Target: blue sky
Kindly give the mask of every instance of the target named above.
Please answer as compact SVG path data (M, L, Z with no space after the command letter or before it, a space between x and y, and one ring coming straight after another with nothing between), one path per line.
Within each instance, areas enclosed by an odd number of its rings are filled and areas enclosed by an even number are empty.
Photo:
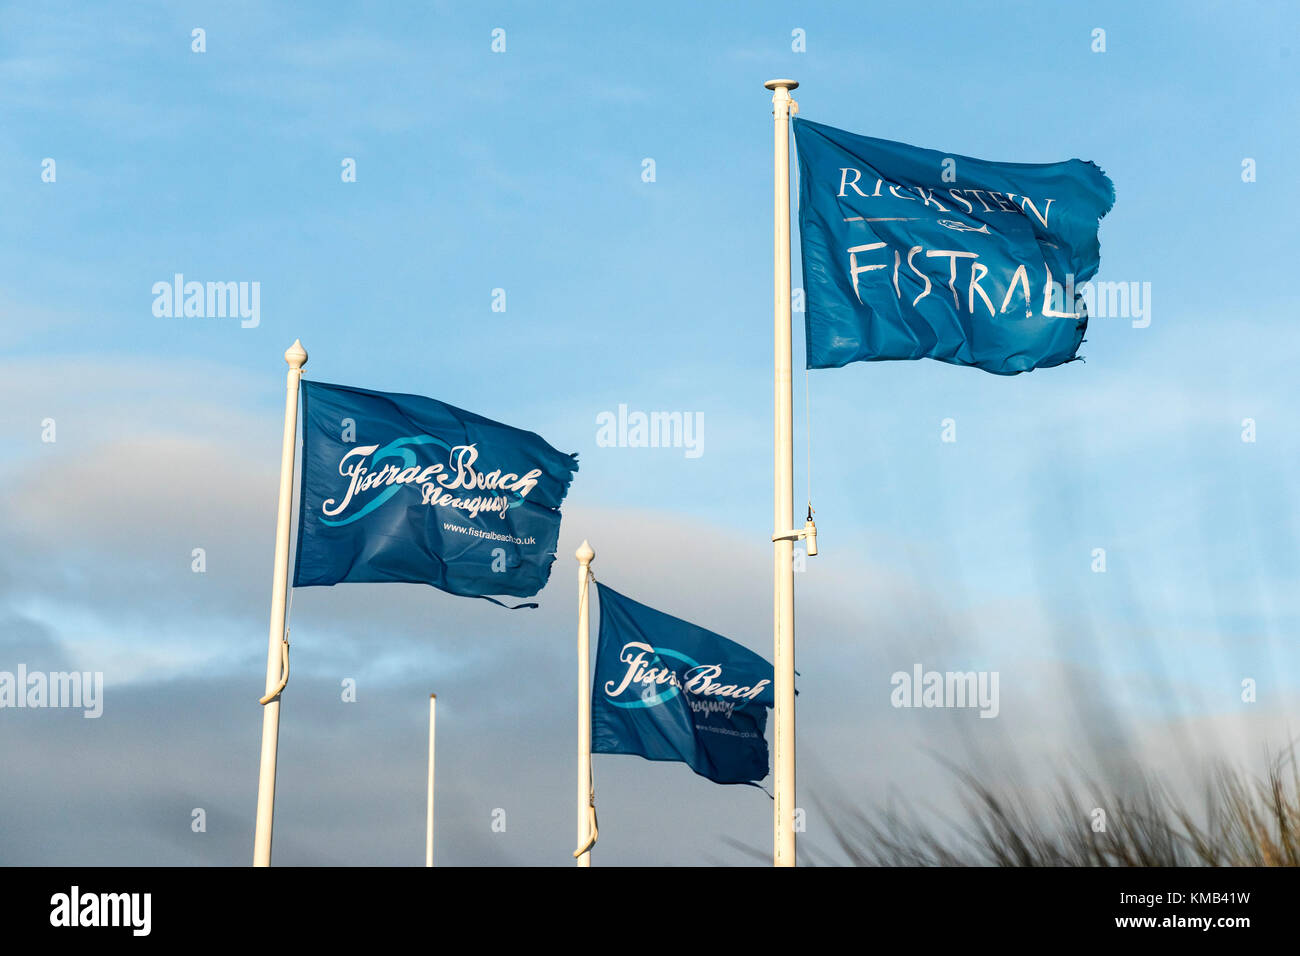
M913 663L1001 671L1004 717L965 728L1020 754L1066 752L1101 708L1152 753L1191 726L1202 756L1254 754L1296 717L1295 397L1297 204L1296 15L1284 4L959 4L696 5L320 4L307 9L251 4L137 4L129 10L25 3L0 9L0 423L4 428L0 668L47 659L106 673L106 716L94 725L0 713L0 756L38 740L58 754L123 753L122 766L80 780L100 801L44 769L19 784L30 836L0 828L0 862L139 862L150 838L168 862L244 862L251 837L285 347L301 336L311 379L425 394L534 431L580 458L554 572L537 614L509 614L416 586L316 588L295 597L295 684L284 701L279 827L288 861L419 862L423 694L446 701L448 862L564 863L572 824L572 549L588 536L611 586L770 653L771 159L768 77L794 76L803 117L862 133L1000 161L1094 160L1116 184L1117 204L1101 225L1101 280L1151 283L1151 325L1095 318L1078 363L1008 379L933 362L863 364L811 374L812 488L822 552L799 579L802 789L841 788L864 800L891 788L941 802L945 778L912 779L919 753L947 743L934 717L888 708L888 674ZM767 801L631 758L601 758L596 768L607 862L744 862L722 838L766 845ZM151 287L173 277L260 282L261 322L153 316ZM618 407L702 413L705 452L597 447L596 415ZM57 842L50 833L125 833L121 808L151 802L134 839ZM796 377L796 496L806 494L804 382ZM524 823L494 842L487 811L517 805ZM227 823L194 836L187 807L211 805ZM332 688L349 675L361 681L361 702L343 706ZM670 827L690 848L673 856L653 837ZM191 548L208 550L208 573L190 573ZM1240 702L1244 677L1259 680L1259 703ZM402 812L375 810L362 780ZM1091 572L1093 548L1106 548L1107 573ZM57 421L58 442L41 442L43 419ZM956 420L957 442L940 442L943 419ZM191 52L193 28L206 30L206 53ZM356 183L341 182L343 159L356 159ZM391 739L373 765L374 733Z

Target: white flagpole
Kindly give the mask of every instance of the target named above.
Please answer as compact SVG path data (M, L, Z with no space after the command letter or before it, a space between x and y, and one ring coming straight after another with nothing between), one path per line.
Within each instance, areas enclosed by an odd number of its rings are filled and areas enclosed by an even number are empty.
M591 748L589 614L589 583L590 566L596 554L585 539L575 554L579 565L578 658L578 739L577 794L577 845L579 849L587 847L591 838L590 823L591 791ZM588 849L577 856L577 867L591 867L590 853Z
M800 85L789 78L766 81L765 88L773 91L774 141L774 333L775 355L774 378L775 403L774 520L774 675L775 679L774 738L774 866L795 866L796 846L794 829L795 795L794 593L793 542L800 534L793 529L793 447L789 176L789 132L791 111L798 109L789 93Z
M308 356L300 341L296 340L284 355L288 366L286 399L275 545L274 570L263 716L262 741L255 837L254 866L270 866L271 859L280 701L279 693L283 688L282 677L287 677L287 645L285 635L291 517L299 384Z
M426 845L426 867L433 867L434 812L435 722L436 694L430 694L429 709L428 785L427 802Z

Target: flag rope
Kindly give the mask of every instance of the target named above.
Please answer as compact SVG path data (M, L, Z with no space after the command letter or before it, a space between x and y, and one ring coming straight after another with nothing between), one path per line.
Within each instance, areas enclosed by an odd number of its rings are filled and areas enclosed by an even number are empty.
M805 433L807 454L806 465L806 481L808 516L810 521L814 512L811 502L812 474L811 463L811 433L810 392L810 371L805 367L805 401L806 423Z
M593 848L598 838L598 823L594 792L594 768L589 754L588 763L588 774L590 785L588 810L589 824L589 836L585 844L574 851L573 856L578 859Z
M290 665L289 660L291 619L293 599L295 588L290 585L287 589L288 593L284 630L281 646L281 676L274 690L259 699L259 704L265 706L278 697L287 685L289 678Z
M281 675L276 687L266 695L259 699L259 703L264 706L277 699L287 684L289 677L289 640L282 638L280 664Z

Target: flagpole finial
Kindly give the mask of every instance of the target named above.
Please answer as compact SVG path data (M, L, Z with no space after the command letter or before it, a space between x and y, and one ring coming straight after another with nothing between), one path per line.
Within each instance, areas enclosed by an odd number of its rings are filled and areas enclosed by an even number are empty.
M575 557L580 564L587 565L595 558L595 553L586 539L585 539L575 553Z
M782 88L788 91L793 91L799 87L799 82L791 79L773 79L763 83L766 89L774 91Z
M291 369L301 369L306 363L308 358L308 354L298 338L283 355Z

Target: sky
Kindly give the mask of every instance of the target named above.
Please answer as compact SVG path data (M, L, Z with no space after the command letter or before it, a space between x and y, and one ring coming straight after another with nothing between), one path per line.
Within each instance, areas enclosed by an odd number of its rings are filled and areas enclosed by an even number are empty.
M1193 786L1196 768L1217 758L1250 764L1292 738L1297 723L1298 521L1290 492L1297 458L1293 263L1300 248L1296 75L1300 22L1285 3L998 3L746 4L649 4L139 4L126 9L25 2L0 9L0 670L102 671L104 713L0 709L0 864L246 865L251 859L286 349L302 339L308 379L431 396L537 433L580 460L540 610L511 612L416 585L344 585L294 594L292 679L282 700L276 863L420 865L423 853L427 697L439 694L438 862L462 865L570 865L574 835L575 547L589 539L597 577L629 596L722 633L770 657L772 398L770 77L797 78L800 116L851 131L996 161L1093 160L1116 184L1116 206L1101 224L1101 280L1139 284L1147 315L1093 318L1079 362L1008 378L930 361L865 363L795 375L796 501L817 507L820 552L797 577L801 861L839 862L831 831L836 805L951 807L958 794L942 760L968 761L1033 793L1069 764L1154 772ZM598 865L752 864L770 850L771 801L754 788L716 786L679 765L597 756ZM893 707L890 674L913 668L998 672L1000 714ZM186 279L259 283L257 320L157 316L153 286ZM700 415L701 449L601 447L596 418L619 407ZM795 369L803 367L802 313L794 313Z

